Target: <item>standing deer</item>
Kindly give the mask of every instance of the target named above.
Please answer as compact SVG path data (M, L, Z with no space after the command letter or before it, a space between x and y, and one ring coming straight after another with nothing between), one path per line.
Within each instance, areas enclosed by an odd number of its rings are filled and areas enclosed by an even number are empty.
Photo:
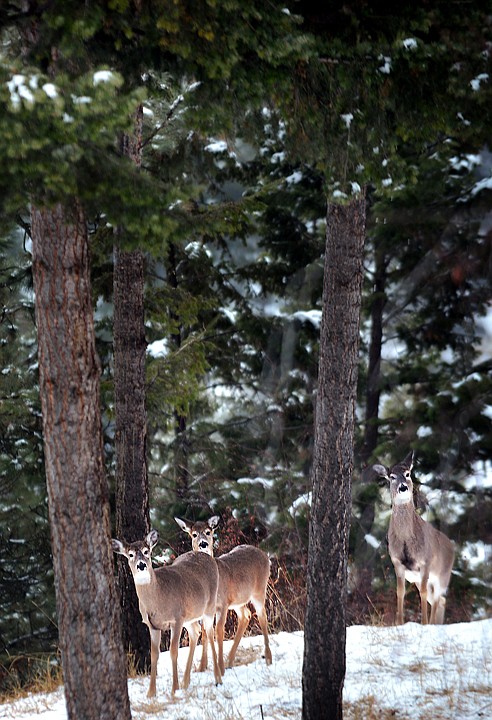
M219 574L219 583L217 595L216 625L220 672L225 673L223 653L224 630L228 609L234 610L238 617L238 628L228 657L227 668L233 667L238 645L248 625L251 613L247 606L248 601L253 603L264 638L266 665L272 664L272 657L269 643L267 619L265 607L266 591L270 573L270 559L261 549L248 545L240 545L229 552L216 558ZM220 519L214 515L206 522L198 521L191 524L179 518L174 518L182 530L189 534L192 540L192 549L213 557L213 533ZM206 639L204 639L201 670L205 670L207 661L206 650Z
M396 624L403 624L403 608L405 589L405 580L416 584L420 594L422 624L428 624L427 602L431 605L430 623L442 624L444 620L447 587L449 583L454 559L454 546L447 536L422 519L416 512L413 499L413 484L411 478L411 472L413 465L413 451L403 461L388 469L381 465L374 465L373 469L381 476L389 480L392 505L392 512L388 534L389 553L395 570L397 581L397 603Z
M212 649L214 672L216 684L221 684L221 674L218 664L213 637L213 629L218 583L218 570L215 562L203 553L189 552L178 557L173 564L153 570L150 553L158 540L158 532L152 529L144 540L129 544L113 539L112 544L113 551L126 556L134 579L142 620L149 628L151 644L151 673L148 697L156 696L157 663L160 651L161 631L171 627L170 652L173 676L172 694L179 689L177 666L178 647L183 626L187 629L189 637L189 652L183 680L183 687L188 688L193 657L200 631L198 620L202 618L204 630L210 641Z

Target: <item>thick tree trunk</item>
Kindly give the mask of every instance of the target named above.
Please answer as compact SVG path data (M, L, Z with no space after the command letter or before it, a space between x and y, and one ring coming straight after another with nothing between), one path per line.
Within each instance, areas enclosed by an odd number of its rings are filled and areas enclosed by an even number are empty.
M144 330L144 257L141 251L125 252L115 248L114 279L114 355L116 488L116 536L130 542L143 539L150 530L148 485L146 455L145 365L146 344ZM132 654L132 662L138 671L145 672L150 665L150 645L148 629L142 622L133 580L126 558L117 556L118 582L121 598L124 647Z
M328 216L317 400L316 404L315 441L312 475L313 486L309 541L303 677L303 720L338 720L342 718L342 695L346 664L345 657L346 627L345 617L348 545L351 505L351 478L353 467L353 444L358 362L359 326L362 284L363 250L365 235L365 197L360 197L345 205L329 205Z
M114 385L115 389L116 525L116 536L130 542L143 539L150 530L149 495L146 455L147 425L145 403L145 360L146 348L144 318L144 273L145 261L143 253L138 249L130 252L114 247ZM117 555L117 573L122 609L123 641L132 665L140 672L146 672L150 666L150 642L148 629L142 622L133 580L126 558ZM135 129L133 135L126 135L122 138L121 149L139 168L141 161L143 108L139 106L135 115Z
M52 209L32 209L33 267L46 470L56 591L59 635L68 716L71 720L130 719L126 666L122 650L119 605L113 575L113 563L110 545L109 496L104 469L99 394L100 369L95 347L90 281L88 240L83 213L77 208L70 218L60 205Z

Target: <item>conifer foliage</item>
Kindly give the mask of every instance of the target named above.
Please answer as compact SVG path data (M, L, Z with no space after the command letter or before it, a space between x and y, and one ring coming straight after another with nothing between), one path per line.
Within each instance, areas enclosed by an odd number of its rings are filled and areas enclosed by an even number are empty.
M311 617L319 611L317 571L328 572L319 555L307 573L309 531L312 546L322 549L339 527L337 594L327 612L339 663L331 668L329 692L321 677L306 676L306 718L315 716L328 692L334 718L340 710L344 622L367 622L374 611L391 623L391 572L384 548L386 496L364 469L376 460L390 465L414 448L417 475L428 492L436 517L460 548L448 598L449 618L468 619L490 610L490 563L474 564L473 552L490 553L491 388L490 359L491 250L489 125L491 45L490 2L463 4L330 2L326 8L307 2L287 5L248 0L211 3L158 0L103 2L11 0L0 7L0 189L1 265L0 484L1 490L0 629L2 655L66 646L63 606L55 611L49 533L45 471L49 478L59 449L45 457L43 448L56 432L56 423L42 431L39 386L46 397L55 367L37 340L33 309L31 239L37 226L49 238L49 213L64 233L74 225L73 207L85 220L84 253L90 248L92 297L85 296L85 315L93 317L102 377L100 404L105 462L115 519L123 501L115 492L115 404L113 338L113 249L138 256L143 305L137 334L145 364L146 445L141 433L138 449L147 464L152 522L167 540L169 555L182 548L173 515L195 519L222 514L224 542L251 541L277 553L279 568L271 601L271 622L276 624L291 587L300 627L305 607L305 578L310 576ZM323 295L329 213L349 211L365 191L366 215L355 423L343 440L343 474L332 459L325 474L318 450L331 417L314 409L328 382L318 368L324 352L321 319L328 300ZM332 372L348 370L334 316L323 326L332 343ZM137 108L143 109L141 156L136 164L120 141L133 135ZM65 502L91 498L76 467L62 490L78 491ZM323 526L323 503L338 493L342 509L332 526ZM107 509L82 507L109 533ZM89 392L93 403L98 384L93 340ZM93 489L107 508L101 462ZM38 258L51 247L39 234L35 241ZM30 209L37 208L46 222L32 227ZM51 521L55 541L64 523L55 514ZM347 566L351 569L346 608L344 586ZM353 496L350 536L346 511ZM315 635L306 645L318 651ZM103 556L104 573L113 569ZM282 603L274 601L282 586Z

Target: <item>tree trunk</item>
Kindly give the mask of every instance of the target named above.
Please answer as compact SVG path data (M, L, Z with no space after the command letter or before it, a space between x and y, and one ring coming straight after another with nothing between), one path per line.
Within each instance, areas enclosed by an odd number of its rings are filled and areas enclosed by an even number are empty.
M321 326L318 389L316 407L314 456L312 470L312 501L309 540L303 676L303 720L340 720L342 716L342 695L346 663L345 653L346 633L345 608L346 602L348 542L351 506L351 478L353 467L353 443L358 364L359 329L365 231L365 199L363 195L346 205L330 205L328 209L322 320Z
M52 209L32 209L33 270L38 341L39 368L47 483L60 643L68 718L90 720L130 718L126 668L122 650L118 599L113 576L113 564L110 540L109 495L104 469L99 387L101 367L96 353L90 281L89 253L85 219L79 207L69 217L60 205Z
M113 328L114 338L115 438L116 536L130 542L144 539L150 529L149 495L146 455L147 425L145 403L145 360L146 348L144 318L144 255L140 250L126 251L117 246L114 250L114 323ZM147 672L150 666L150 642L148 630L142 621L132 575L125 557L117 555L117 574L122 610L123 641L132 665L140 672ZM121 142L121 149L139 168L141 161L143 110L140 105L135 115L135 129L133 135L124 135Z
M376 247L374 252L375 258L374 287L371 306L371 326L368 362L364 434L359 460L363 469L370 462L377 447L379 438L379 412L381 389L381 362L383 331L383 315L386 299L387 258L383 249ZM354 501L359 503L361 510L355 530L351 536L355 536L354 567L355 586L353 590L354 606L354 618L357 623L370 611L375 561L379 551L366 541L366 536L372 533L375 516L375 508L374 495L371 487L361 484L359 488L358 497L354 495Z
M142 540L150 530L149 501L146 454L145 367L144 302L144 257L141 251L125 252L115 247L114 278L114 356L116 488L116 536L130 542ZM150 645L148 629L142 622L133 579L126 558L118 557L117 562L119 587L121 598L124 647L133 655L131 661L139 672L146 672L150 664Z
M174 434L175 438L174 447L175 489L175 497L178 502L187 500L189 496L190 475L189 470L189 452L190 448L187 421L187 417L176 408L173 412L174 418ZM175 243L170 242L169 246L167 270L170 286L177 292L179 288L178 271L179 261L177 257L177 251ZM171 340L177 351L181 348L183 339L181 326L178 318L174 313L172 317L176 321L177 331L171 335Z
M375 247L375 256L374 292L372 297L371 312L371 331L368 364L368 374L366 394L365 424L363 445L361 453L361 461L364 465L369 462L378 443L378 431L379 409L381 390L381 361L383 330L383 313L386 302L385 290L386 286L387 260L384 251Z

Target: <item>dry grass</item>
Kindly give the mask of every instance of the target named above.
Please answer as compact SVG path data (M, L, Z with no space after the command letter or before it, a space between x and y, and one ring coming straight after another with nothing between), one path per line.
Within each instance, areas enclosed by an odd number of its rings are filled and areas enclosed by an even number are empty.
M0 703L27 697L32 694L53 692L63 684L63 676L59 656L44 655L40 656L23 656L9 658L9 663L0 666L1 681L0 694Z
M376 699L373 695L368 695L355 702L344 703L344 720L405 720L410 717L405 713L396 710L385 708L381 708Z

